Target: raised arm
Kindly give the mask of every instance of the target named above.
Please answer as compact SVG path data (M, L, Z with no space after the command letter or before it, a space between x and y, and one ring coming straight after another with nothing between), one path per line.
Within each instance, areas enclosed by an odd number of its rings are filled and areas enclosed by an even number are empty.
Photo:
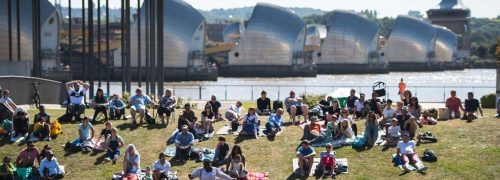
M70 81L66 83L65 84L66 89L69 90L72 88L73 84L78 83L76 82L80 82L77 80L73 80L75 81Z

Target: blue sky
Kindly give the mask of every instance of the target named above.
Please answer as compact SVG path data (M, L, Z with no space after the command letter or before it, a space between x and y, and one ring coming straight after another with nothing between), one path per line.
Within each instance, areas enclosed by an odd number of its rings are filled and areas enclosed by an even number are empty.
M197 9L208 10L219 8L232 8L252 6L259 2L265 2L287 7L306 7L315 8L327 11L338 9L353 10L357 11L366 9L377 10L381 17L388 16L394 17L400 14L407 14L409 10L416 10L425 14L425 11L431 8L435 8L439 4L440 0L184 0ZM486 17L491 18L500 15L500 0L463 0L464 4L471 9L472 17ZM109 0L112 7L120 7L120 0ZM136 7L137 0L132 0L131 6ZM75 1L77 2L74 7L80 7L81 2ZM67 0L61 0L65 7L67 3ZM105 0L101 0L101 3L104 4ZM49 0L53 2L55 0Z

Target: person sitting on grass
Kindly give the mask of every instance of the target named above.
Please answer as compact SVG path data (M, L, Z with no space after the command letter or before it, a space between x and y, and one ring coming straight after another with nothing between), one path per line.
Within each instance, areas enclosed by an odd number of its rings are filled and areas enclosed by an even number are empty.
M427 169L418 158L418 156L416 152L415 151L415 143L412 139L411 141L408 133L404 133L400 136L402 137L402 141L397 142L397 154L402 162L405 164L401 167L403 167L404 171L409 172L409 167L410 163L412 163L416 165L418 169L417 170L417 171L422 172L426 171Z
M353 89L351 89L350 92L350 96L347 97L346 102L346 108L348 109L349 113L350 114L354 114L354 113L356 110L355 104L356 100L360 99L356 96L355 95L356 91Z
M221 114L219 110L222 105L218 100L217 102L217 99L215 95L212 95L211 98L211 100L207 102L208 105L209 103L212 108L212 112L216 113L215 114L215 116L216 120L220 120L222 119Z
M98 120L96 119L99 113L103 113L105 117L104 121L108 121L108 117L107 110L106 111L108 104L108 98L104 96L104 92L102 88L98 88L96 92L96 97L95 95L92 101L92 105L94 109L94 113L93 117L92 122L96 122Z
M12 162L11 164L11 158L7 156L6 155L3 159L3 163L4 164L0 165L0 179L10 180L14 180L15 175L16 171L16 168Z
M14 137L22 136L26 136L28 132L29 128L29 117L28 113L25 109L21 107L17 107L15 111L15 113L13 117L13 128L15 132Z
M361 93L360 92L360 97L359 99L355 101L354 106L355 104L355 119L359 119L364 117L363 116L365 105L364 106L365 100L365 94Z
M136 121L136 114L139 113L140 120L140 124L143 124L144 122L144 118L146 111L146 106L147 104L151 104L157 106L157 104L151 100L149 96L145 95L142 94L142 90L141 88L137 88L136 91L136 95L132 96L129 101L130 111L130 113L132 117L132 123L134 126L137 122Z
M309 172L310 172L312 167L314 163L314 158L316 154L314 150L314 148L310 147L309 141L305 140L304 139L301 143L301 145L297 150L296 154L298 158L298 160L300 171L300 176L305 177L309 176Z
M400 101L396 103L395 115L397 118L397 116L402 114L402 110L404 106L404 103L401 101Z
M378 136L378 130L379 132L378 124L379 126L377 114L373 113L375 112L370 112L370 113L366 122L365 123L365 127L364 136L366 140L366 142L369 146L373 146L377 140Z
M94 133L95 131L91 123L89 122L90 118L88 117L84 117L82 123L78 125L78 130L79 136L72 144L73 147L81 147L84 152L90 152L90 149L91 151L93 145L92 138L94 137Z
M39 155L38 159L39 161L38 163L40 164L40 161L43 160L45 157L46 159L47 152L52 150L52 147L50 145L46 144L43 148Z
M271 103L270 98L267 97L267 92L263 90L261 93L261 98L257 99L257 107L256 111L258 115L269 115L271 110Z
M420 118L422 112L422 108L419 104L418 98L414 96L414 97L411 98L411 102L409 106L408 104L408 110L410 114L411 115L416 118Z
M181 132L184 125L188 126L190 132L195 136L196 136L196 132L195 127L197 119L193 110L191 110L189 102L184 105L184 109L178 121L178 132Z
M237 154L233 159L230 164L230 166L228 170L228 174L233 178L241 179L239 178L245 178L247 174L246 171L244 164L242 163L241 156Z
M425 110L422 114L422 116L420 118L420 124L427 125L435 125L437 124L437 120L432 117L428 116L430 115L429 111Z
M178 133L175 139L176 152L175 155L176 158L182 161L186 161L189 159L194 141L194 135L190 132L188 130L188 126L184 125L182 128L182 129L181 133Z
M324 137L324 142L328 142L332 141L334 137L335 137L338 130L337 121L337 116L335 115L332 116L332 121L329 121L326 126L326 129Z
M153 179L155 180L166 179L164 180L169 179L168 174L171 168L171 164L166 160L166 156L164 153L160 153L159 155L159 159L153 164Z
M322 171L320 171L324 174L320 175L325 178L329 176L330 174L335 180L336 178L335 170L336 164L336 155L335 151L332 151L332 144L328 143L325 146L326 151L321 152L320 155L320 167Z
M482 109L478 100L474 98L473 92L468 92L468 97L464 102L465 109L463 118L461 119L466 120L468 121L466 122L471 122L477 118L478 117L474 114L479 110L480 114L484 117L483 114Z
M44 140L49 141L51 140L50 133L50 126L43 117L40 116L37 120L38 121L34 124L32 134L40 140L40 141Z
M124 177L135 177L136 180L139 174L141 173L140 162L140 155L138 151L134 145L133 144L129 144L126 151L125 152L123 164L123 173Z
M463 112L464 110L460 98L459 99L456 95L456 91L455 90L451 90L450 95L450 97L446 99L445 105L448 110L450 117L450 119L460 118L460 108Z
M340 123L341 122L344 120L350 121L349 122L350 126L353 132L354 132L354 136L357 136L358 129L357 127L357 123L350 117L349 116L348 110L345 108L344 107L341 111L341 113L338 119ZM340 129L340 124L337 126L339 126L338 128Z
M158 113L160 117L162 125L163 124L165 123L165 119L167 119L167 124L169 124L170 117L172 112L174 111L177 104L177 102L176 97L172 95L172 90L168 88L165 91L165 95L161 97L160 102L160 106L158 109Z
M229 146L226 142L226 141L225 137L221 136L218 139L218 143L215 150L215 154L212 163L213 166L217 166L221 164L226 164L226 157L230 149L229 150Z
M80 115L83 114L86 108L85 99L85 95L88 90L90 86L90 85L83 82L79 80L74 80L76 81L71 81L66 83L65 86L67 90L70 97L69 98L70 100L68 106L68 111L71 115L71 121L73 117L77 120L75 121L80 121ZM80 87L83 86L83 88Z
M230 154L229 155L226 159L226 166L225 168L226 170L229 169L230 164L233 163L235 157L238 155L241 157L241 160L244 166L246 167L246 160L245 156L244 156L240 145L235 144L232 149Z
M399 125L403 128L401 128L401 131L405 131L409 133L411 139L413 139L415 136L419 126L421 126L418 121L414 116L409 115L405 115L405 114L409 114L407 108L405 107L403 107L403 115L397 117L399 123L403 123Z
M35 170L37 170L35 166L37 162L40 162L39 157L40 153L37 147L34 146L33 142L29 141L27 141L26 144L27 147L20 151L20 152L16 159L15 164L18 170L21 168L26 168L24 169L31 168L32 172L32 173L37 171Z
M323 141L323 135L324 135L321 130L321 125L317 122L318 120L319 119L315 116L313 116L312 115L310 124L307 124L304 126L303 135L301 139L302 140L308 140L311 144L318 143Z
M4 97L0 98L0 104L2 104L5 108L6 109L2 112L0 112L0 113L4 114L4 113L8 115L6 116L0 116L0 117L2 121L5 117L6 118L10 120L12 118L11 116L17 108L17 106L15 102L10 98L10 91L8 90L4 90L3 92L3 96Z
M125 104L119 97L117 94L113 94L109 103L109 117L112 119L116 119L116 120L121 118L122 115L124 120L125 118L126 120L125 113L126 106Z
M407 90L402 94L401 95L401 101L402 101L404 106L407 106L412 103L411 102L412 95L411 91Z
M258 139L259 128L260 122L259 117L256 113L256 112L255 108L251 107L250 107L247 114L245 115L243 123L242 129L239 134L242 135L250 135Z
M336 136L337 139L341 139L345 141L345 139L353 138L354 137L354 133L353 133L352 129L348 120L342 120L340 124L340 127L336 135Z
M40 105L39 108L39 113L35 114L34 118L34 122L36 122L41 116L44 119L47 124L51 125L50 116L50 115L46 113L46 110L44 105Z
M100 143L102 137L104 143L101 144L101 146L102 148L105 143L104 141L108 138L106 137L110 136L112 133L112 127L113 129L111 122L109 122L109 121L105 123L105 127L101 132L96 142L96 143Z
M239 101L237 101L235 105L230 105L227 110L225 114L225 118L231 122L231 129L233 132L237 130L239 126L239 122L241 118L241 114L243 111L242 103Z
M339 105L340 104L338 100L339 99L332 99L332 103L331 106L325 106L329 103L327 101L323 100L319 102L319 105L322 109L325 114L327 123L328 122L332 120L331 116L335 115L338 116L340 115L340 111L341 109Z
M120 147L121 149L124 145L124 142L122 138L117 134L117 130L116 128L112 128L111 131L111 135L107 136L106 141L105 139L105 144L104 148L107 150L106 157L104 160L106 162L113 161L113 165L117 160L120 154Z
M399 125L398 124L398 120L395 118L394 117L391 121L391 125L388 129L388 131L386 135L386 145L391 146L392 146L396 145L400 138L400 134L401 130Z
M388 128L391 124L391 120L396 117L396 111L393 107L392 109L392 100L390 99L388 99L386 103L386 108L384 108L382 118L381 116L379 125L384 128ZM387 132L387 129L386 130Z
M212 111L212 109L208 103L206 106L205 104L205 109L201 114L201 125L204 130L205 134L207 134L207 135L214 131L212 123L214 123L215 114Z
M50 180L63 179L64 177L64 173L60 167L58 162L56 158L54 157L54 153L50 150L46 152L46 157L41 161L39 169L39 173L42 179L46 180Z
M268 137L274 137L280 130L281 132L281 127L283 120L283 109L279 108L275 114L271 114L266 124L265 124Z
M203 162L203 166L202 168L198 168L189 174L188 173L188 178L191 179L199 178L201 180L214 180L219 179L223 180L232 179L229 175L225 174L223 171L218 168L212 167L209 159L204 159Z
M295 117L299 115L304 115L304 120L305 122L308 118L308 106L304 104L303 99L299 97L297 97L294 91L290 91L290 96L285 99L285 106L292 119L292 122L296 123L297 126L298 125L301 123L298 121L296 122L295 119L296 121Z

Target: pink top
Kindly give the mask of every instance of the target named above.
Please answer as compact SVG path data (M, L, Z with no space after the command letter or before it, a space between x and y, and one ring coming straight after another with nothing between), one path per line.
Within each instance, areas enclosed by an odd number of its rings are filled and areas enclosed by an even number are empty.
M29 150L26 148L22 150L19 154L19 157L22 159L26 157L27 157L29 162L32 163L34 163L36 159L39 155L40 154L38 149L35 146L33 149Z
M446 100L445 106L452 111L456 112L457 113L459 112L459 108L461 105L461 101L460 99L455 97L456 98L451 97Z

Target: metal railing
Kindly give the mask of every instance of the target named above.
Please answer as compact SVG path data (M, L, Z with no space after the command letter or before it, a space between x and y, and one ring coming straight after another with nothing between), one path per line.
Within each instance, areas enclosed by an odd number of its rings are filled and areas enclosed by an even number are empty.
M340 88L355 89L357 93L365 93L367 98L370 98L373 90L373 86L320 86L280 85L173 85L165 87L171 88L176 96L194 100L208 100L211 95L216 95L219 100L232 100L253 101L260 97L261 90L266 90L268 97L274 100L278 99L283 100L291 90L295 91L297 95L326 95L331 93ZM495 86L407 86L407 90L410 90L414 96L418 97L420 102L434 103L445 102L449 95L451 90L457 91L457 97L465 98L468 92L474 92L476 98L479 98L484 95L495 92ZM400 98L398 86L386 86L386 96L394 101L398 101Z

